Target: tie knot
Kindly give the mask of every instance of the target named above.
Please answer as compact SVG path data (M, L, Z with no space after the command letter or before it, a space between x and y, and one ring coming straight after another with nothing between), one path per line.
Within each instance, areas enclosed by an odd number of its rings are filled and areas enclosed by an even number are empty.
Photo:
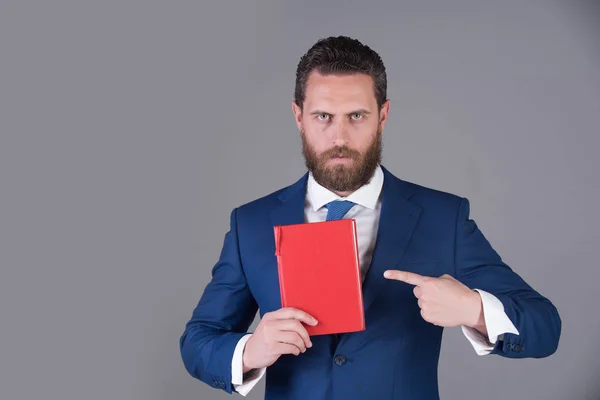
M339 220L343 218L343 217L355 204L354 202L346 200L336 200L331 202L330 202L325 205L328 211L326 219L328 221L335 220Z

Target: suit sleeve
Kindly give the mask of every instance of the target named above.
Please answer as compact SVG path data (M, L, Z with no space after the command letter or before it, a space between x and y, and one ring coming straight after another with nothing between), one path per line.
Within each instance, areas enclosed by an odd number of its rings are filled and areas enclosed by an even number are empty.
M557 310L551 301L536 291L508 266L502 260L479 229L476 223L469 218L470 210L469 200L462 198L457 215L455 243L455 266L457 279L472 289L481 289L495 296L502 304L504 311L519 333L504 333L502 340L495 344L491 353L510 358L539 358L549 356L555 352L558 346L561 329L561 320Z
M245 335L256 314L258 307L248 287L241 263L238 240L237 221L237 209L233 209L230 216L230 229L225 235L223 248L219 259L212 269L212 276L192 314L179 341L181 355L185 367L190 375L216 388L222 389L229 393L233 392L231 363L235 348L239 340Z

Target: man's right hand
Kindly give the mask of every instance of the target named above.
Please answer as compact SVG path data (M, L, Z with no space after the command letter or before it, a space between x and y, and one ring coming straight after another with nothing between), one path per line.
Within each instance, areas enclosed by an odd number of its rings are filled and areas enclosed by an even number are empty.
M312 343L308 334L302 322L315 326L317 322L315 318L303 311L293 308L282 308L272 312L266 313L260 321L255 331L246 343L243 354L243 372L245 373L253 369L262 368L270 366L283 354L293 354L298 355L306 351L306 348L312 347Z

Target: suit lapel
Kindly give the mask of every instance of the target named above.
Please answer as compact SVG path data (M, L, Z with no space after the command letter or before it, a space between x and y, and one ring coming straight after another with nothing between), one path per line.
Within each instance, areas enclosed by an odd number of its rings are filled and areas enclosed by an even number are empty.
M383 287L386 280L383 276L383 272L388 269L395 269L406 249L420 216L421 208L408 200L412 194L411 188L404 182L394 176L386 169L382 167L384 174L384 182L382 190L382 205L375 247L371 263L363 283L363 297L365 313Z
M295 183L283 190L277 198L282 202L275 207L270 213L271 222L273 226L280 225L300 224L305 222L304 210L306 189L308 177L308 171Z

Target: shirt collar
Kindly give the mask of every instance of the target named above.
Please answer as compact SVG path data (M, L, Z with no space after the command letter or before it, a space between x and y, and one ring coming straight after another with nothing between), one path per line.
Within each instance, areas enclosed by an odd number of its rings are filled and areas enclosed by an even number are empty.
M367 208L371 209L375 209L383 184L383 172L379 164L369 182L362 186L345 198L339 196L333 192L319 184L314 178L311 172L309 174L307 188L307 200L315 212L328 203L335 200L348 200Z

